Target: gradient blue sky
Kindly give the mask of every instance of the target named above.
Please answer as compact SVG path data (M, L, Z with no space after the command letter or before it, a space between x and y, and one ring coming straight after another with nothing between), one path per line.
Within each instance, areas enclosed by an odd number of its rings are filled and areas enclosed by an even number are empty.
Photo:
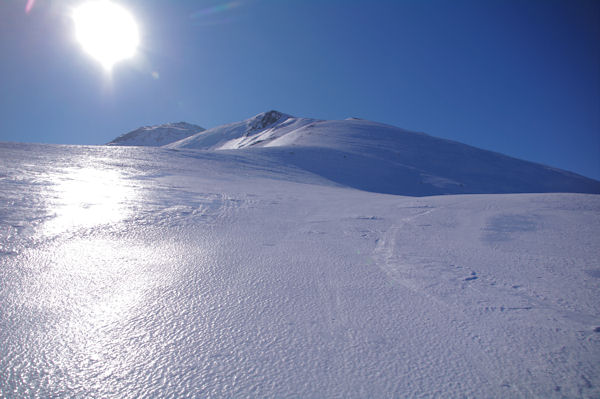
M273 108L293 115L326 119L342 119L352 116L383 122L577 172L600 180L600 1L573 0L394 0L255 0L219 1L127 0L119 1L136 15L142 30L142 47L137 58L117 65L110 77L75 43L70 11L80 0L37 0L30 13L25 13L26 0L1 0L0 7L0 141L84 144L101 144L142 125L187 121L207 128L244 119Z

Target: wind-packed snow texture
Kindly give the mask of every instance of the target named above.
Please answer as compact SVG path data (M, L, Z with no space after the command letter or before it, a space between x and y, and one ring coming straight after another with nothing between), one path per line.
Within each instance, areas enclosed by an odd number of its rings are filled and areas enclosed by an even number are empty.
M210 147L256 136L272 128L270 147L207 151L139 147L0 144L0 397L75 397L98 398L180 397L363 397L598 398L600 392L600 196L592 194L483 194L410 197L385 193L422 185L446 188L439 179L450 174L461 182L480 182L454 169L443 171L441 165L460 157L449 150L465 151L463 165L487 165L476 156L497 160L488 169L509 171L524 167L523 187L537 187L538 172L598 184L583 178L453 143L365 121L312 122L281 136L272 125L288 119L240 128L249 133L219 144L218 135L209 136ZM422 145L423 157L412 156L424 168L436 153L441 164L430 167L432 181L407 183L403 189L404 175L392 174L394 185L373 172L383 170L382 162L398 166L414 145ZM366 139L372 126L383 144L381 152ZM405 176L423 176L424 171L410 167ZM400 133L403 140L399 145L390 137ZM293 119L289 125L307 122Z
M205 129L199 126L183 122L164 124L163 125L142 127L118 137L106 145L129 146L162 146L185 138L205 130Z

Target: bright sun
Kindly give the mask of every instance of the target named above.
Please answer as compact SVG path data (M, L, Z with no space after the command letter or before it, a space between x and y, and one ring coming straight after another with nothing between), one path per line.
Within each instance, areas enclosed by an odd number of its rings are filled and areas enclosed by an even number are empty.
M110 71L115 63L133 56L139 43L139 35L137 25L132 15L124 8L107 0L88 1L74 9L72 16L75 24L76 37L86 52L101 63L106 70Z

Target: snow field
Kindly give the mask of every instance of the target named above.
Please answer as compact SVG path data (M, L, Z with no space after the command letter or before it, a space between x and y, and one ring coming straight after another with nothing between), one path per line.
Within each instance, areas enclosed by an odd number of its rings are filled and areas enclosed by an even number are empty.
M163 149L3 144L1 148L0 268L3 282L0 288L0 397L144 397L595 397L599 396L599 266L600 200L597 195L562 194L456 195L414 198L360 191L348 188L262 153L172 151Z

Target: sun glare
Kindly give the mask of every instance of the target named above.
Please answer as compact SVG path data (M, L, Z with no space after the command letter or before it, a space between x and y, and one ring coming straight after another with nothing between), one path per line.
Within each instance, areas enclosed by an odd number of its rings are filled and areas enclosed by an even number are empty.
M139 34L137 25L131 13L122 7L107 0L88 1L77 7L73 12L72 16L75 26L76 38L86 52L102 64L106 70L110 70L117 62L131 57L135 54L139 41Z

